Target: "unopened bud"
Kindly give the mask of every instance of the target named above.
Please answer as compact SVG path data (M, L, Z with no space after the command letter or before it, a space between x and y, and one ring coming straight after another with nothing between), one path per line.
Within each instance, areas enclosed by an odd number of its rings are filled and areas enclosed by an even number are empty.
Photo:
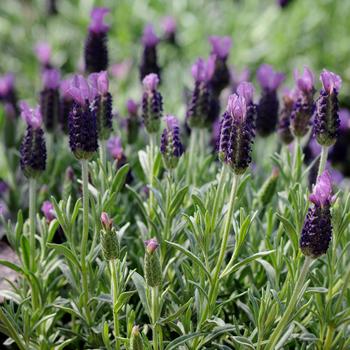
M144 269L145 277L147 285L151 287L155 287L160 285L162 281L162 272L159 257L156 251L159 245L156 239L152 237L152 239L145 241L146 251L144 261Z
M116 259L119 257L120 249L119 242L116 230L113 226L113 221L109 217L107 213L103 212L101 215L101 222L102 226L101 235L101 242L103 254L105 259L108 260Z
M144 349L143 344L142 337L139 330L139 326L135 325L132 329L131 333L130 342L130 350L142 350Z

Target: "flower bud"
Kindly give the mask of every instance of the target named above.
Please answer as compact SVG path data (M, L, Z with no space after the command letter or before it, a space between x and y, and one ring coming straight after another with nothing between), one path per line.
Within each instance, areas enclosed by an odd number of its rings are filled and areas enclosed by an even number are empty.
M144 266L145 279L148 286L152 287L156 287L162 284L162 273L159 256L158 257L157 249L159 245L155 237L151 239L146 241L145 240L146 251L145 249Z
M53 204L49 201L44 201L43 206L42 204L41 210L45 217L48 223L55 219L56 215L55 213Z
M103 212L101 215L101 220L102 228L100 232L101 234L101 243L103 254L105 260L110 260L119 258L120 251L120 247L118 238L117 233L113 225L113 221L109 217L107 213Z
M143 344L142 337L140 333L139 326L135 325L135 327L134 325L131 332L130 343L130 350L142 350L144 349Z

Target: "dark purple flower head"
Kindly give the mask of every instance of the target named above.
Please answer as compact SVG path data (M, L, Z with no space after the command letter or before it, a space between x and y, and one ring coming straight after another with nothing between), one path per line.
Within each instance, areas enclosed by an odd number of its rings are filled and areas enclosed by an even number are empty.
M119 160L123 157L124 153L120 137L116 136L111 138L110 138L107 143L107 148L109 152L113 159L118 160Z
M161 24L164 31L167 37L168 36L172 35L176 32L177 26L175 18L171 16L167 16L163 18Z
M35 52L38 59L40 63L44 66L49 66L50 64L52 52L51 47L48 43L44 42L39 42L35 47Z
M127 136L127 141L129 144L133 144L137 139L140 126L140 124L138 112L139 105L134 100L130 99L129 98L126 105L128 113L128 117L125 119L125 123Z
M55 219L56 215L55 213L53 204L49 201L44 201L44 203L42 205L41 210L45 217L48 223Z
M8 98L7 97L14 89L15 78L13 74L12 73L8 73L3 76L0 77L0 100L4 99Z
M91 12L91 21L89 26L89 30L95 33L106 33L109 29L109 25L108 25L104 22L105 16L111 11L107 8L103 7L96 7L98 8L94 8Z
M145 241L144 244L145 242L146 251L150 254L152 254L158 249L159 245L159 244L156 238L152 238L150 239Z
M172 116L167 116L164 118L167 126L163 131L162 135L161 140L160 150L163 157L164 164L167 169L172 169L176 167L180 158L184 151L183 146L180 139L180 132L179 123L176 117Z
M93 101L97 93L97 90L92 86L89 83L82 75L75 75L70 81L68 88L69 89L65 92L70 95L74 101L80 105L81 106L83 106L87 105Z
M157 91L157 87L159 82L158 76L152 73L143 78L144 92L142 102L142 115L144 123L146 129L149 133L153 133L158 131L160 126L160 120L162 116L163 108L162 95Z
M291 131L291 122L293 107L296 99L296 95L294 90L285 89L282 96L283 103L283 107L280 113L279 117L278 126L277 131L278 129L278 134L283 143L288 145L293 141L294 137Z
M43 85L44 89L58 89L58 88L60 85L60 73L58 69L52 68L47 68L49 69L44 69L44 71L42 73L42 77Z
M96 91L98 94L103 95L107 94L109 89L109 82L108 75L107 71L102 71L98 73L93 73L89 75L88 80L94 91Z
M22 141L20 148L20 163L22 171L27 178L34 178L40 175L45 170L46 164L46 148L43 130L41 129L42 119L40 111L40 106L38 106L34 109L30 108L26 102L22 101L20 104L21 112L21 117L26 121L27 125L26 133Z
M273 67L267 64L262 64L259 68L257 72L257 79L262 88L266 90L273 91L277 90L280 85L281 85L285 78L284 74L280 72L274 71Z
M246 170L251 162L251 146L254 136L253 124L249 117L248 113L250 106L242 95L241 96L234 94L229 96L227 108L223 116L221 123L219 146L219 159L231 167L234 173L239 174L243 174Z
M340 122L338 113L339 109L338 94L341 87L341 78L334 73L324 70L323 71L320 78L324 88L320 91L320 95L316 104L316 112L314 122L314 131L318 144L325 146L331 146L336 142Z
M305 94L312 93L314 89L314 77L312 72L309 68L305 66L303 72L300 76L297 68L294 72L294 78L298 89Z
M314 186L312 194L309 197L310 201L316 205L321 206L323 206L331 203L332 201L332 184L330 176L328 172L329 171L326 171L318 177L316 185Z
M244 97L245 100L247 104L249 104L253 103L253 98L255 90L253 84L249 82L244 81L239 84L237 88L237 94L240 96Z
M142 43L143 45L148 47L152 47L156 46L159 42L159 38L158 37L155 33L154 28L152 24L147 24L144 29L142 39Z
M113 117L112 112L112 97L108 90L109 90L109 84L108 75L106 71L102 71L99 73L93 73L89 75L88 80L92 89L97 93L92 103L92 107L96 113L97 123L97 130L99 139L104 140L108 139L113 128L112 125L112 121Z
M215 55L219 58L223 60L226 60L228 56L232 46L232 40L230 37L226 36L209 36L209 41L212 47L211 54Z
M197 60L193 66L192 65L191 71L193 78L198 82L208 82L211 78L213 75L215 67L215 62L213 57L209 57L207 61L201 58L197 59Z
M323 87L327 94L333 94L335 90L338 94L341 87L342 81L342 80L339 75L336 74L325 69L321 73L320 77Z
M326 170L320 177L318 177L316 185L314 187L313 192L310 196L310 200L314 205L309 208L307 215L305 219L301 235L300 243L300 247L304 255L316 258L326 253L332 237L332 227L330 206L331 206L333 200L332 195L332 189L331 178Z
M22 119L26 122L28 126L30 126L35 130L40 128L42 124L42 117L40 111L40 106L36 106L36 108L30 108L26 101L21 101L20 104L21 115Z

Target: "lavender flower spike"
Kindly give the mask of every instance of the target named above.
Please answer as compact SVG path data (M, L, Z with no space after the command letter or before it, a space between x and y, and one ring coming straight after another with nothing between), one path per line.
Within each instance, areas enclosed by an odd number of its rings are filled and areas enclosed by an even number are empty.
M308 211L301 234L300 247L304 255L316 258L326 253L332 236L332 228L330 207L333 201L332 194L332 185L330 176L326 170L318 179L312 193L309 198L313 205Z
M42 204L41 210L45 217L48 223L49 223L55 219L56 215L55 213L53 204L49 201L44 201L43 206Z
M148 286L153 287L161 285L162 281L162 273L159 256L158 257L157 251L159 244L156 238L152 238L144 242L146 247L145 251L144 266L145 279Z
M59 120L62 131L66 134L68 134L68 126L69 114L72 108L73 104L73 100L69 92L70 80L71 79L66 79L61 81L60 86L60 97L61 95L60 104L61 104L60 109L60 116Z
M128 113L128 116L126 120L126 122L127 142L132 145L137 140L139 129L140 122L139 121L138 110L139 106L138 105L134 100L130 99L129 98L126 105Z
M294 137L291 131L291 126L290 128L291 121L291 117L295 100L295 92L290 90L286 89L283 94L283 107L280 113L278 125L278 134L283 143L287 145L291 143L293 141Z
M306 135L309 129L310 121L312 117L314 110L314 105L313 96L315 91L314 84L314 79L313 75L311 71L308 67L304 67L303 75L299 75L298 71L296 69L294 73L294 77L296 84L296 98L291 116L291 129L293 133L296 137L302 137Z
M237 88L237 92L238 96L240 96L244 97L247 106L247 110L246 115L247 123L248 125L249 123L253 138L255 135L255 128L256 110L256 106L253 101L253 97L255 90L253 84L249 82L244 81L239 84Z
M35 52L38 59L41 65L46 68L51 68L51 58L52 52L51 47L48 43L44 42L38 42L36 46L35 47Z
M60 73L57 69L49 68L44 70L42 74L43 88L40 93L40 97L41 113L43 117L44 124L47 131L53 131L55 128L60 118L60 98L59 94L60 78Z
M271 134L275 129L277 124L279 104L277 96L277 90L278 88L284 80L284 75L279 72L275 72L271 66L266 64L260 66L257 72L257 79L260 84L262 89L262 93L257 109L257 118L256 125L257 131L259 135L265 137Z
M212 77L214 72L215 64L213 57L210 57L207 62L201 58L198 59L192 67L191 70L192 75L195 81L195 84L191 99L189 103L186 116L187 122L190 127L204 128L210 125L211 120L210 116L211 90L210 81Z
M98 147L97 138L96 113L91 107L91 103L96 95L96 90L90 86L83 76L74 76L70 83L67 93L69 93L74 101L72 109L69 115L69 141L70 147L77 159L90 159Z
M160 120L162 116L163 106L162 98L161 94L157 91L157 87L159 82L159 79L157 75L152 73L143 78L144 92L142 102L142 115L144 123L146 130L150 133L154 133L158 131L160 126Z
M161 138L161 144L160 149L163 159L164 164L167 169L173 169L177 166L179 159L184 152L182 144L180 138L180 132L179 123L177 119L173 116L167 116L163 119L165 119L167 126L163 131Z
M99 73L94 73L90 74L88 79L91 85L97 93L95 98L92 104L92 108L96 111L97 124L97 128L98 138L101 140L107 140L109 137L113 129L112 124L112 97L108 90L109 90L109 83L107 71L103 71Z
M91 22L90 22L88 35L85 44L85 70L90 73L95 72L99 72L108 69L108 59L107 38L107 34L109 29L108 25L104 23L104 18L109 12L108 8L100 7L102 8L94 8L91 13Z
M34 178L40 175L46 169L46 148L43 130L41 129L42 118L40 112L40 107L38 106L34 109L30 108L27 103L23 101L20 104L21 114L22 118L26 121L27 125L26 133L22 141L20 148L20 163L22 171L27 178Z
M250 120L247 119L248 104L244 97L235 94L230 95L226 111L223 116L220 133L219 148L219 156L220 160L229 165L235 174L242 174L246 171L251 161L251 145L253 141L254 134Z
M177 24L175 19L171 16L166 16L168 17L163 18L162 23L162 28L164 32L163 37L164 40L174 45L178 44L177 43L176 40L176 36Z
M13 74L9 73L0 77L0 103L4 104L4 109L6 117L5 121L4 130L5 145L9 147L14 146L16 127L15 119L18 117L19 113L17 94L15 87L15 78Z
M314 130L317 141L320 145L329 147L335 143L338 135L338 131L340 123L339 116L339 108L338 95L342 82L340 77L334 73L326 70L323 70L320 77L323 87L320 92L320 95L317 101L316 108L316 112L314 124Z
M215 55L219 58L223 60L226 60L229 54L230 50L232 46L232 40L230 37L226 36L221 37L219 36L209 36L209 41L212 47L212 49L211 53Z
M161 71L157 61L157 44L159 43L159 39L155 33L152 25L150 24L145 26L142 38L143 50L140 67L140 75L141 81L148 75L151 73L158 74L156 75L160 78Z

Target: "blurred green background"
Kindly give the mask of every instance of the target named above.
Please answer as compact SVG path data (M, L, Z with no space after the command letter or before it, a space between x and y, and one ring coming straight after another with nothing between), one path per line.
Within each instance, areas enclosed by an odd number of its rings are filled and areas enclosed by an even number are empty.
M47 41L53 47L53 62L62 69L64 75L76 71L82 63L82 54L91 8L95 6L107 6L112 10L107 20L111 27L109 38L110 64L119 63L126 59L132 59L132 72L122 79L114 79L111 85L117 108L123 111L125 100L129 97L138 97L140 93L137 68L140 55L140 38L144 24L152 22L161 36L161 18L167 15L175 16L178 26L178 38L181 48L177 50L164 44L159 47L159 62L164 67L162 91L164 95L166 112L179 114L183 118L183 85L191 87L190 66L198 56L206 57L209 53L210 47L206 38L210 35L230 35L233 40L233 47L228 61L238 68L249 67L253 73L261 62L270 63L287 74L288 79L286 84L292 85L292 72L295 67L302 69L303 65L309 65L317 76L323 67L340 74L345 82L341 98L344 104L349 91L350 73L350 20L350 1L336 0L292 0L286 8L281 9L275 0L180 0L173 1L157 0L118 0L102 1L82 0L78 1L57 0L58 15L54 16L47 16L46 0L0 0L0 74L11 71L17 75L17 86L21 98L34 99L40 89L40 70L33 49L37 41Z

